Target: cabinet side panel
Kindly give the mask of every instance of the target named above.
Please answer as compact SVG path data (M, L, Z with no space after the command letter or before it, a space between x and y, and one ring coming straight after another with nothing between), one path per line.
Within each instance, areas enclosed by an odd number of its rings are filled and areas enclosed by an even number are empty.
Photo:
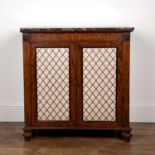
M123 120L123 127L129 127L129 82L130 84L129 79L130 63L130 43L129 41L125 41L123 44L123 118L122 116Z
M31 126L31 74L30 59L31 55L30 50L30 43L27 41L23 41L23 55L24 71L24 105L25 121L25 126L27 127Z

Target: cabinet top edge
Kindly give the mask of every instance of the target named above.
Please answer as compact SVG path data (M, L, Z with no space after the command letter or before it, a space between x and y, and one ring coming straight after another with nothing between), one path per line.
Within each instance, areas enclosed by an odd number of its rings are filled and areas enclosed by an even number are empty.
M128 32L132 32L134 29L134 27L106 27L102 28L20 28L20 32L25 33L68 33L81 32L85 33L84 32L96 33L94 32L105 33L115 33Z

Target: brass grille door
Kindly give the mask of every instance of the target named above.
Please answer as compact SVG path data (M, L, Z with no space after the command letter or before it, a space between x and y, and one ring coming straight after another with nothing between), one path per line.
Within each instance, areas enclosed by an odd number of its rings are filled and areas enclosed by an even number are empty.
M85 127L87 126L98 127L108 124L110 124L114 127L120 125L121 121L120 117L122 112L121 109L122 108L120 102L122 100L121 93L122 89L122 85L120 82L121 74L121 63L120 59L122 58L120 50L121 50L119 43L94 42L81 42L79 45L79 51L78 55L81 60L78 64L79 82L78 80L79 85L78 92L78 99L77 103L79 106L80 116L79 123Z
M34 116L34 121L33 123L41 125L41 124L45 123L50 126L52 125L65 126L72 125L70 124L73 123L74 115L73 111L72 113L73 108L72 105L74 98L75 97L71 94L74 93L75 89L73 88L75 84L74 83L75 80L73 78L74 74L73 72L71 76L71 71L75 71L71 68L75 65L69 63L74 63L73 59L73 55L70 53L73 51L71 45L61 43L63 44L58 43L58 46L55 42L54 44L50 43L49 45L34 45L33 49L34 53L35 63L34 62L35 68L35 73L36 75L34 81L35 88L34 89L34 100L36 97L34 110L36 113ZM72 82L70 85L70 80L72 80Z

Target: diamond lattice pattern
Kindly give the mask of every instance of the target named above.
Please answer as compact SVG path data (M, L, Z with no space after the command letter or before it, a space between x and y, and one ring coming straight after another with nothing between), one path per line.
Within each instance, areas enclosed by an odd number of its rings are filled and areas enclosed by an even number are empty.
M116 48L83 48L83 120L86 121L116 121L116 52L117 52Z
M37 103L38 121L69 121L69 48L36 48L37 62Z

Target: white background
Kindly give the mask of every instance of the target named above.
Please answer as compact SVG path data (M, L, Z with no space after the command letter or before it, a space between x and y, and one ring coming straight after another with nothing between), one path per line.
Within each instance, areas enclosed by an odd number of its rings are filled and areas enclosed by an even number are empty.
M97 27L106 27L131 26L135 27L135 31L131 34L131 66L130 97L131 121L144 122L149 121L147 122L155 121L155 0L0 0L0 121L23 121L23 77L22 54L22 36L19 31L20 27Z

